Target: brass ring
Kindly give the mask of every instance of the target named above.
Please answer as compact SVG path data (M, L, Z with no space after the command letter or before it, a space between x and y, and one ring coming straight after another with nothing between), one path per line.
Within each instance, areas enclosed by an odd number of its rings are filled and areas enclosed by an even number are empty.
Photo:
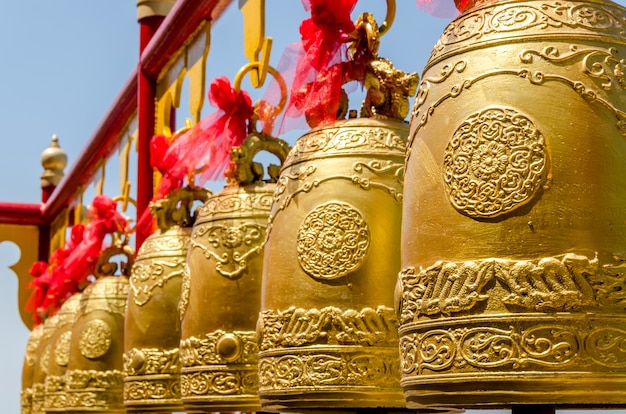
M288 92L287 86L283 78L278 71L273 68L274 67L268 65L267 68L268 73L270 73L278 83L281 91L281 99L279 103L274 110L274 117L281 113L285 106L287 102L287 98ZM245 75L253 69L260 68L261 64L260 62L250 62L244 66L239 70L235 76L233 88L237 91L241 91L241 83Z
M379 35L381 36L388 32L392 25L395 19L396 11L396 4L395 0L387 0L387 13L384 21L379 27Z

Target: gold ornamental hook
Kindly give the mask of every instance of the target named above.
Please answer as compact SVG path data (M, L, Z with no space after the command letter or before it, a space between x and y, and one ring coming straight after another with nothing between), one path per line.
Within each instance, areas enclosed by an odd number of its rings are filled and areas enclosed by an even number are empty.
M395 0L387 0L387 13L384 21L379 27L379 35L381 36L388 32L392 25L395 19L396 13L396 4Z
M277 106L274 109L273 115L276 116L282 112L287 102L288 91L287 86L283 78L278 71L269 65L266 65L267 72L271 74L279 85L281 92L281 99ZM254 69L257 69L264 65L264 63L258 62L250 62L242 67L235 76L233 87L236 91L241 91L241 83L245 75ZM259 104L257 103L255 107Z

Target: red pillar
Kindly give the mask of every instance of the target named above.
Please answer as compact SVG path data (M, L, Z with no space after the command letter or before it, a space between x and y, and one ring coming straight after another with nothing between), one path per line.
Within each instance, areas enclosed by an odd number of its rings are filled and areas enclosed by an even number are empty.
M153 195L153 172L150 163L150 141L154 133L156 80L145 74L140 65L137 72L138 76L138 142L137 185L137 221L147 208ZM140 55L146 47L163 20L164 16L151 16L140 19ZM143 234L138 227L136 238L136 251L150 234Z

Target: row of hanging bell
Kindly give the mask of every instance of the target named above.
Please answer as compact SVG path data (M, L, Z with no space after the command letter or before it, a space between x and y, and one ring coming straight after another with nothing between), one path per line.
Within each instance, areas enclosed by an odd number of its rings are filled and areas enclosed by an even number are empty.
M33 329L28 341L22 374L22 397L21 410L23 414L40 414L54 412L94 412L121 413L125 412L123 401L122 348L124 333L124 315L128 293L128 278L124 275L129 273L134 254L128 245L118 241L101 254L95 273L96 280L83 291L68 298L58 312ZM122 263L122 276L113 276L119 266L110 259L123 254L129 262Z
M124 402L128 412L166 412L183 410L180 389L180 367L179 346L181 337L180 320L178 309L183 280L183 276L191 232L191 227L195 221L194 203L198 201L205 202L209 194L207 190L187 188L175 189L165 198L150 204L150 208L159 229L145 240L139 250L131 272L130 285L125 322L124 353Z
M409 407L425 405L483 406L521 404L605 405L626 403L626 318L624 305L626 297L626 166L626 63L626 9L608 0L548 2L532 0L471 0L466 11L448 25L435 46L424 71L412 115L409 152L406 167L402 233L402 268L398 284L402 381Z

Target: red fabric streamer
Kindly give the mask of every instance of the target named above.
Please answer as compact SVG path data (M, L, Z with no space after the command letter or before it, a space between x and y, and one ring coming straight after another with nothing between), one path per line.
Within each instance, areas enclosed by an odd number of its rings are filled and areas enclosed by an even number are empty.
M36 262L31 268L29 272L35 279L30 282L28 287L34 290L33 291L26 306L26 310L32 313L36 324L40 323L43 316L48 316L55 313L66 299L78 290L78 285L72 282L63 270L64 264L72 250L83 240L84 225L78 224L72 227L70 240L65 247L60 247L50 256L49 263L43 262Z
M47 271L48 267L48 262L39 261L34 263L29 270L29 274L35 278L28 283L28 288L32 290L31 294L25 308L29 312L33 313L33 319L36 326L42 322L42 305L47 293L50 283L50 275Z
M291 97L285 112L285 118L298 118L304 114L310 126L327 125L334 122L339 106L341 87L344 82L344 72L342 63L348 62L346 43L355 27L350 15L356 4L357 0L303 0L304 8L311 13L311 17L303 21L300 26L301 41L291 93Z
M128 221L116 211L117 203L106 196L100 195L95 197L89 210L90 222L87 226L78 223L72 227L71 236L65 247L58 248L50 257L49 262L36 262L31 268L29 272L34 278L27 286L33 290L26 306L26 310L32 312L35 323L40 324L44 316L50 316L57 312L66 299L89 283L88 277L93 271L102 250L104 237L108 234L117 233L124 233L128 231Z
M177 177L182 171L194 175L196 185L201 186L207 181L221 178L229 162L229 153L231 148L242 144L250 129L250 121L254 113L250 96L244 91L238 91L231 87L229 79L223 76L211 82L208 98L211 105L219 109L206 117L175 141L165 153L165 159L178 159L171 167Z
M69 285L73 284L80 287L88 282L88 276L93 273L103 247L104 238L109 234L118 233L126 233L129 231L128 220L116 211L117 203L111 199L103 195L98 195L94 199L88 211L89 216L91 220L85 227L82 239L72 250L59 271L58 277L63 279L63 283ZM63 293L64 289L58 289Z

